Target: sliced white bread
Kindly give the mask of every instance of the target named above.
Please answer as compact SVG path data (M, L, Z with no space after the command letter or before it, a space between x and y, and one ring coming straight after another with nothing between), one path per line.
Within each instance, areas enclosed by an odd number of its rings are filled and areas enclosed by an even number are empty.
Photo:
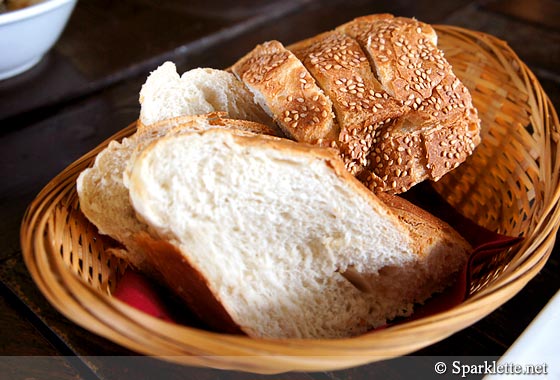
M98 154L92 167L83 171L77 179L77 191L80 202L80 207L85 216L96 226L101 234L109 235L122 244L126 249L113 251L119 256L127 261L135 267L148 273L153 273L152 266L145 263L145 254L141 246L136 243L136 235L146 229L146 225L137 219L129 201L128 191L125 186L125 176L128 163L137 153L154 140L170 133L180 133L215 128L233 128L258 133L266 133L275 134L273 130L261 124L236 120L232 121L223 120L216 114L209 114L193 117L182 117L165 120L143 128L128 138L124 138L121 142L113 141L103 151Z
M237 135L228 130L211 130L165 137L151 144L135 159L130 176L129 189L131 202L140 219L151 227L141 236L150 260L168 283L197 312L216 329L231 332L242 331L254 337L336 338L359 334L399 316L410 315L416 302L422 302L435 291L441 290L466 262L469 246L456 232L438 220L400 199L395 213L349 173L335 151L262 135Z
M258 122L272 127L276 126L271 118L258 106L254 103L252 95L241 82L236 79L234 75L226 71L208 68L196 68L179 75L173 62L165 62L149 75L141 89L139 99L141 106L139 121L141 125L149 125L167 119L187 115L195 115L213 112L225 112L229 118Z

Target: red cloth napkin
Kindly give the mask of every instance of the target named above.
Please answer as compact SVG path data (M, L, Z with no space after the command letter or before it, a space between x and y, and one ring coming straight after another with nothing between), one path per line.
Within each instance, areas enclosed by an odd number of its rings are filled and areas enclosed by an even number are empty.
M411 317L402 321L407 321L423 317L447 310L463 302L469 295L472 269L489 258L511 247L520 242L523 238L500 235L484 228L464 217L446 202L428 185L421 184L405 194L405 198L445 221L460 233L473 247L468 263L454 285L450 287L444 292L433 297L423 305L417 308ZM164 290L154 285L152 281L135 270L128 269L121 278L113 295L118 299L138 309L158 318L168 321L178 323L176 318L172 317L173 305L168 304L162 294Z
M160 290L155 287L150 280L140 273L134 270L127 269L122 277L119 281L113 295L116 298L139 310L156 317L169 322L174 322L170 311L160 295Z

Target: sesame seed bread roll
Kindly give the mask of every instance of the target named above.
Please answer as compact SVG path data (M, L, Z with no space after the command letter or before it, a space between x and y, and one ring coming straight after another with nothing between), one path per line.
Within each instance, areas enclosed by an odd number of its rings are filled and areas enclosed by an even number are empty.
M367 54L371 65L383 87L391 96L402 101L411 110L378 130L368 157L368 167L358 175L374 192L403 193L414 185L427 179L436 181L449 171L457 167L471 154L480 141L480 122L468 91L455 76L442 51L437 48L437 35L430 25L411 19L382 14L360 17L336 29L356 39Z
M348 171L359 179L375 192L403 193L424 179L436 181L466 160L480 142L480 122L468 91L454 74L442 51L437 48L437 34L431 26L413 19L398 17L388 14L362 16L337 28L289 46L287 51L280 43L273 41L259 46L233 66L233 70L255 95L258 103L273 116L287 134L295 140L338 149ZM335 117L333 123L330 115L318 124L309 121L307 110L315 108L314 100L319 100L325 115L329 115L331 106ZM291 109L292 104L286 100L296 99L299 110ZM299 119L304 114L308 120ZM305 94L306 89L313 91Z
M215 130L164 137L154 142L136 158L131 174L129 190L131 202L140 219L150 226L144 240L149 246L149 258L171 287L217 330L232 332L241 331L253 337L274 338L337 338L357 335L396 317L410 315L415 303L422 302L434 292L442 290L465 263L470 246L448 226L403 200L384 195L393 205L387 206L348 172L336 151L262 135L238 135L229 130Z
M278 41L270 41L259 45L231 67L232 72L242 81L253 94L255 102L261 106L276 122L286 135L298 141L313 142L320 140L337 140L339 132L338 126L334 118L331 99L324 94L323 90L318 87L314 79L300 61Z
M101 152L97 156L92 167L85 170L80 174L77 180L77 191L80 202L80 208L83 213L98 229L101 234L108 235L123 245L125 249L113 250L115 254L128 262L133 266L149 274L154 274L153 267L146 263L146 254L143 248L137 241L137 236L146 230L146 225L137 219L130 203L128 191L126 187L127 177L127 168L130 160L153 141L169 134L176 134L213 128L234 128L241 131L275 135L275 131L268 127L257 123L237 120L226 120L219 118L220 114L199 115L201 116L185 116L161 121L144 127L131 136L126 138L119 142L113 141Z

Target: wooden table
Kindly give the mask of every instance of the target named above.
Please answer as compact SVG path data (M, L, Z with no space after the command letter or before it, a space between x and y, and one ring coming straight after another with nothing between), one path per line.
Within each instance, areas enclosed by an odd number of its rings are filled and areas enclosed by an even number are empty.
M22 261L19 239L19 226L26 207L45 184L65 167L105 139L137 118L139 111L138 92L148 73L164 60L174 60L181 71L200 66L225 68L259 42L275 38L287 44L329 29L356 16L382 12L417 18L425 22L457 25L493 34L507 41L536 74L556 106L560 110L560 2L556 0L469 1L399 0L388 2L334 0L216 1L210 0L157 2L153 0L131 1L80 0L59 42L40 64L26 73L0 83L0 276L2 289L0 323L0 378L142 379L155 378L240 379L269 377L207 369L179 367L148 358L139 358L124 348L88 332L69 321L52 308L35 286ZM394 360L342 371L315 373L290 373L269 378L312 379L367 379L377 375L392 379L430 377L436 358L448 355L498 357L504 353L559 288L560 252L557 246L544 269L516 297L476 324L414 354L421 372L411 372Z

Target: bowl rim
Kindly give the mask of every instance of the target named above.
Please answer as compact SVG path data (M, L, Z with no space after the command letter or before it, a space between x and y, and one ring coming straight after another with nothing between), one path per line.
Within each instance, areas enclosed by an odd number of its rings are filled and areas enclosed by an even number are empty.
M43 1L17 10L9 11L4 13L0 13L0 26L12 23L26 19L40 15L51 11L69 3L76 3L78 0L45 0Z

